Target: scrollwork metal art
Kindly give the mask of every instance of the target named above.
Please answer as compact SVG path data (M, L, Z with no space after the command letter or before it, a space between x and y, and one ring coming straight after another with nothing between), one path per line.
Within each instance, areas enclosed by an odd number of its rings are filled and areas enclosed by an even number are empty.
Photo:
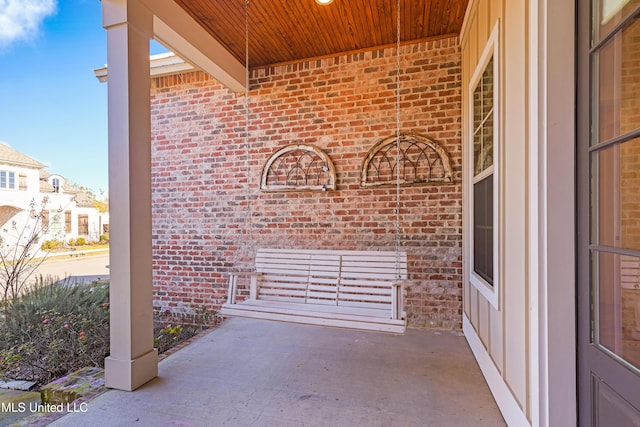
M335 189L336 175L335 168L331 160L324 151L312 145L295 144L284 147L271 156L263 168L261 186L261 191L295 191L310 190L325 191Z
M415 185L426 185L440 183L453 183L453 177L451 165L447 152L436 142L427 136L415 134L400 134L400 144L396 143L397 139L396 135L385 138L374 145L369 151L364 161L361 173L361 187L370 187L396 185L398 177L398 167L400 175L400 185L404 186Z

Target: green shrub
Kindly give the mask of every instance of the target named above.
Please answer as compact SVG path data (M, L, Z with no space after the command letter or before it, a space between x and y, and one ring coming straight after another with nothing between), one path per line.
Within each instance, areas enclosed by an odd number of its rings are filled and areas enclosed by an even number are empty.
M89 366L104 366L104 358L109 354L109 321L108 282L98 281L91 284L74 284L67 281L60 282L50 277L45 279L41 277L31 291L9 305L0 308L0 378L29 380L44 384L79 369ZM206 329L219 320L216 312L202 307L193 310L192 314L176 314L166 311L154 314L154 344L161 353Z
M12 305L5 307L3 314L4 318L0 326L0 376L12 379L30 380L43 384L77 369L88 366L103 366L105 357L109 351L109 319L108 286L105 282L76 285L65 282L55 282L49 277L46 281L41 279L31 291Z
M78 237L76 240L76 246L82 246L86 245L86 239L82 237Z
M74 238L70 238L68 241L68 246L72 247L76 245L76 240Z
M108 243L109 241L109 234L107 233L100 235L99 239L99 243Z

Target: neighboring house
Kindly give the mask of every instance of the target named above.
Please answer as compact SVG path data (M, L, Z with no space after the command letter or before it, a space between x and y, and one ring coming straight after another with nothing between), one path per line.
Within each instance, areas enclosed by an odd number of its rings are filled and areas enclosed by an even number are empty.
M313 2L254 2L246 16L241 2L206 2L199 0L110 0L102 2L109 56L109 139L111 207L114 214L111 293L113 339L105 373L107 386L131 391L157 375L157 356L153 348L152 308L154 284L157 298L178 309L185 301L214 305L226 297L225 274L235 266L251 266L251 243L314 248L373 244L388 248L393 227L385 226L395 207L387 189L359 186L360 168L371 145L394 131L395 75L401 75L402 129L437 136L452 158L454 183L401 189L402 245L409 251L408 311L410 327L460 325L509 426L640 426L640 97L640 6L637 0L402 0L401 72L395 73L393 1L336 1L322 9ZM315 144L334 160L338 171L335 191L274 194L260 191L260 168L276 148L294 144ZM149 75L149 39L159 40L199 70L162 77L159 69ZM249 14L250 44L239 29ZM438 54L445 43L450 52Z
M71 239L82 237L89 241L98 241L100 237L108 228L109 218L108 213L102 213L94 206L92 198L88 194L65 180L63 176L46 172L45 165L23 154L4 144L0 144L0 224L4 244L12 245L18 237L18 233L25 227L31 227L34 221L31 217L32 211L38 212L42 211L42 233L39 237L39 241L58 240L67 242Z

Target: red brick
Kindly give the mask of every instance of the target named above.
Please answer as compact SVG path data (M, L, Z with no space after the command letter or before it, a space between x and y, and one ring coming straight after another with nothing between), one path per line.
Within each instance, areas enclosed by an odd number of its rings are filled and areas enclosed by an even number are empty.
M395 133L395 47L258 70L251 72L249 158L246 151L244 94L234 94L200 71L152 79L154 308L187 311L202 305L215 310L226 300L227 273L235 269L250 269L255 247L350 249L394 249L396 188L360 188L360 172L365 155L375 143ZM411 326L460 330L462 306L461 87L460 51L456 38L402 46L401 131L429 135L448 151L454 171L454 183L401 189L401 241L409 256L409 284L405 306ZM337 190L328 192L264 193L259 188L263 165L276 150L293 143L313 144L324 150L334 162L337 172ZM247 196L251 218L247 221Z

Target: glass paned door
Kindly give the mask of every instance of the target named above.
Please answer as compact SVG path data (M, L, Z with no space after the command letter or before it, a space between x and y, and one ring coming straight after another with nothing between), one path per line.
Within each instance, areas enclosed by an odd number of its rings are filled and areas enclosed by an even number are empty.
M640 426L640 0L592 0L579 2L578 123L578 276L580 425L600 426Z

